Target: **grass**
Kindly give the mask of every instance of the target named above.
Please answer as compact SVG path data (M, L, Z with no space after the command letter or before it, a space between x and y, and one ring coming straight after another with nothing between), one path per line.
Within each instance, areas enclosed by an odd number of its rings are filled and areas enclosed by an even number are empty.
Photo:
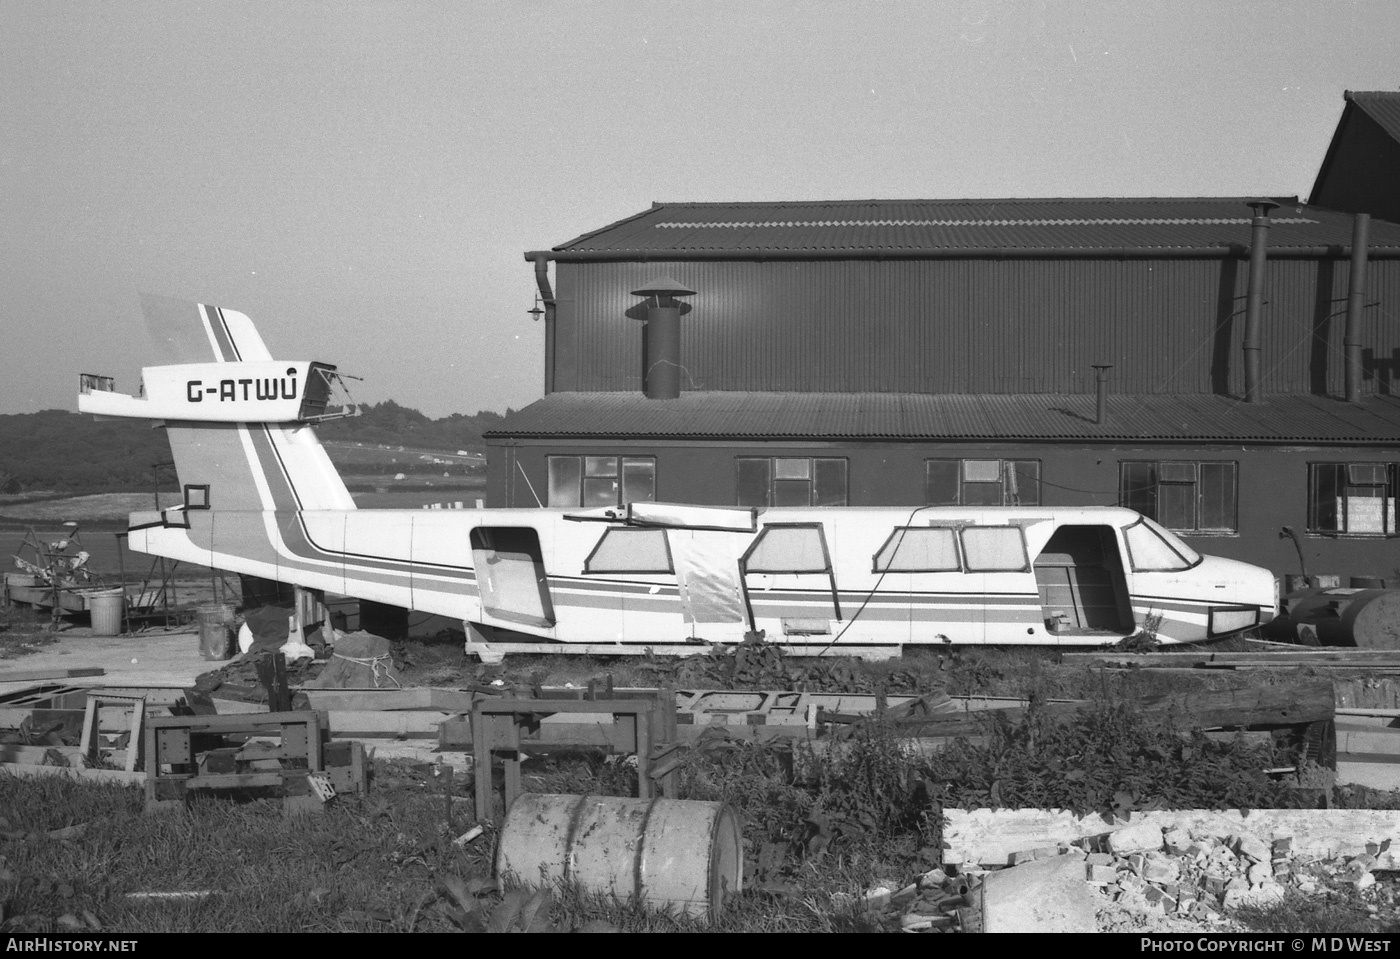
M0 804L5 821L0 830L26 836L5 843L0 875L1 929L10 932L44 932L64 928L58 918L91 916L103 932L352 931L446 931L454 926L421 907L437 898L438 876L488 877L490 839L457 848L450 840L457 826L465 831L467 819L447 826L441 789L403 765L377 764L378 781L371 797L331 805L323 815L284 819L279 799L237 803L215 798L196 799L186 815L144 815L141 789L60 780L0 778ZM208 892L207 896L187 901L132 898L132 892ZM86 823L80 838L54 839L48 831Z
M48 614L18 607L0 608L0 660L10 659L36 652L58 641L59 635L49 631L50 618Z
M1393 914L1385 919L1370 910L1376 904L1370 903L1357 891L1333 889L1316 896L1306 896L1290 888L1282 902L1267 907L1247 906L1238 910L1235 917L1245 931L1262 934L1303 932L1321 934L1400 934L1400 919Z
M375 763L376 782L369 798L340 801L319 815L284 820L278 799L234 802L218 798L195 799L184 814L144 815L141 789L60 780L0 778L0 908L0 933L37 933L60 931L143 932L434 932L483 929L494 921L505 930L518 929L520 903L490 880L493 832L459 848L451 841L472 823L461 815L447 825L441 785L409 763ZM553 890L545 910L551 930L700 931L849 931L860 922L847 906L821 891L797 898L750 893L734 900L717 926L572 889ZM188 900L134 897L132 893L200 893ZM57 839L51 832L78 825L81 834ZM453 785L456 795L467 794L466 780Z
M27 522L86 521L127 521L130 512L155 509L155 500L151 491L138 492L107 492L75 496L62 494L43 497L7 497L0 504L0 513L9 519ZM179 504L183 500L180 492L160 492L160 501L162 508Z

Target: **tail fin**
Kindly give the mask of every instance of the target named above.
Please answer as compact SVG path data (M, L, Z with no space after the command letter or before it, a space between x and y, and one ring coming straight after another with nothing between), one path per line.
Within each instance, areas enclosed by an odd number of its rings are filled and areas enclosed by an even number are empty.
M152 344L162 351L162 359L168 364L219 363L269 361L273 359L251 320L242 313L213 306L146 294L141 294L142 306Z
M277 511L355 509L355 503L316 436L312 424L331 415L327 409L333 386L339 382L334 365L305 361L274 361L250 319L241 313L212 306L145 295L142 304L152 337L172 365L143 368L143 396L115 394L108 378L83 375L78 410L101 415L164 420L187 507L195 509Z

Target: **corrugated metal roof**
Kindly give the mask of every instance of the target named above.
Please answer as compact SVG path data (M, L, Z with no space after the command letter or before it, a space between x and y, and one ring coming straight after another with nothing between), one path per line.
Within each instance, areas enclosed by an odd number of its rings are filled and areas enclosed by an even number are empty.
M1110 394L1107 423L1095 424L1095 396L1087 394L949 394L746 392L689 392L674 400L650 400L640 393L554 393L509 416L487 437L918 439L1286 442L1349 443L1400 442L1400 397L1374 396L1357 405L1318 396L1278 395L1254 405L1220 395Z
M555 247L554 252L580 258L605 255L670 256L763 253L838 252L872 255L893 251L923 251L930 255L956 255L961 251L1061 251L1119 249L1150 251L1238 251L1251 243L1251 213L1244 198L1105 198L1099 199L894 200L772 202L760 203L665 203ZM1273 252L1349 246L1353 221L1348 215L1300 203L1296 198L1278 198L1268 245ZM1372 251L1400 250L1400 226L1377 220L1371 230Z
M1353 103L1373 119L1395 140L1400 141L1400 92L1382 91L1346 91L1345 100Z

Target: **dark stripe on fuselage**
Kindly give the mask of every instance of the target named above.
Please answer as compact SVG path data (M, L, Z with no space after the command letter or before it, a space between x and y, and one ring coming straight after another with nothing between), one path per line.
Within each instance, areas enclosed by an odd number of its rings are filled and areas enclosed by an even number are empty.
M339 562L342 566L342 575L349 577L358 572L377 572L412 578L414 569L441 571L453 579L474 584L476 580L474 567L406 560L398 560L376 555L326 548L313 539L301 515L301 503L291 476L272 435L273 425L254 426L250 425L248 431L259 463L249 465L254 469L269 461L277 463L276 471L263 467L260 472L266 479L273 498L273 509L279 515L295 515L296 523L292 530L278 522L278 528L284 532L283 544L300 559ZM447 588L450 584L437 584L437 588ZM286 536L287 531L295 533L294 537Z

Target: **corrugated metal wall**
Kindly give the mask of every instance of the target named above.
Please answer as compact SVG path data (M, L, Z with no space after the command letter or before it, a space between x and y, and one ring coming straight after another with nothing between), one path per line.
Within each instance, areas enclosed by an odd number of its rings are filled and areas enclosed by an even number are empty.
M1092 393L1094 363L1111 363L1114 392L1243 392L1241 350L1249 263L1244 259L1000 260L941 259L610 263L558 263L557 390L594 391L640 390L643 346L640 301L628 292L663 272L698 291L682 321L683 390ZM1269 260L1263 321L1264 392L1341 392L1341 349L1349 268L1347 260L1276 258ZM1388 313L1398 291L1400 260L1373 260L1370 270L1363 336L1376 377L1367 378L1366 391L1389 391L1400 362L1400 332Z

